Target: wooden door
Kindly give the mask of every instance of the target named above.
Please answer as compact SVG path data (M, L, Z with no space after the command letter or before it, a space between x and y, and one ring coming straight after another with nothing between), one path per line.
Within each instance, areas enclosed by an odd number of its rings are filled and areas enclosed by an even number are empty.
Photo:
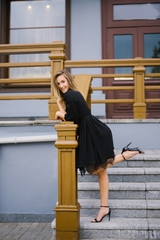
M127 7L131 7L136 5L136 9L142 9L147 6L148 2L147 0L113 0L115 1L107 0L102 0L102 54L104 59L122 59L139 57L150 58L160 58L160 20L158 16L153 19L150 18L154 17L154 13L148 14L148 19L139 19L141 14L137 17L135 12L135 16L137 19L130 19L124 20L122 14L121 15L122 19L115 19L114 12L114 6ZM106 118L133 118L133 109L132 104L106 104ZM133 85L133 79L115 79L103 79L103 86L114 86L118 85L122 86L129 85ZM153 103L151 104L147 104L147 118L160 118L160 103ZM113 91L107 92L106 90L106 98L134 98L133 91ZM106 73L132 73L132 68L117 68L113 69L104 69L103 72ZM146 93L146 98L160 98L160 90L147 90ZM152 78L144 80L146 85L160 85L160 79L150 79ZM151 67L153 68L146 68L146 72L149 73L153 72L155 70L160 72L160 68ZM160 2L151 0L149 5L155 4L160 7ZM144 18L147 18L146 16L144 13Z
M139 46L143 46L144 47L139 47L139 56L141 56L145 58L160 58L160 27L156 26L157 27L142 27L138 28L138 41ZM148 104L147 105L147 118L160 118L160 103L150 103ZM146 90L145 93L145 97L148 98L160 98L160 90ZM145 85L152 85L157 86L155 85L160 85L160 78L146 78L145 81ZM160 73L160 67L152 66L154 67L146 67L146 73Z
M106 39L107 43L106 46L107 58L112 59L127 59L133 58L137 56L138 49L137 42L137 29L135 28L126 28L122 29L116 28L112 28L114 29L109 29L106 33ZM107 118L133 118L133 109L132 104L122 103L119 103L115 104L107 104L106 106ZM103 80L103 85L108 86L123 86L128 85L132 86L133 84L133 79L129 78L128 79L114 78L108 78ZM106 98L110 98L117 99L115 98L126 99L130 99L134 97L133 95L133 91L110 91L106 92ZM104 73L132 73L133 70L132 67L126 67L124 68L116 68L104 69Z

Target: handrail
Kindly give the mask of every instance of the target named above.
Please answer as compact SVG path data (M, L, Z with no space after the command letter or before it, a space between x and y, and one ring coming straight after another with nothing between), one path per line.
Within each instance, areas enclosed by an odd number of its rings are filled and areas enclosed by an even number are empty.
M105 99L103 100L91 100L91 103L134 103L134 99Z
M0 67L3 68L7 68L22 67L46 67L51 66L51 63L49 62L25 62L21 63L0 63Z
M134 90L134 86L108 86L106 87L92 87L93 92L94 91L103 90L107 91L114 90Z
M135 67L140 65L145 66L160 66L160 59L155 58L149 59L145 59L137 57L138 58L130 59L114 59L96 60L83 60L77 61L69 60L65 61L65 67L68 68L82 68L89 67L87 68L98 67L130 67L134 66Z
M55 49L60 50L58 49L62 46L62 42L61 41L57 41L55 42L50 43L28 44L1 44L0 47L0 54L10 54L33 53L45 53L53 51L55 51Z
M48 100L50 99L51 95L49 94L36 94L38 95L34 94L28 94L26 95L6 95L8 96L4 95L0 95L0 100L31 100L36 99L43 100L41 99L46 100L44 99Z
M26 78L20 78L22 79L18 78L16 79L10 78L3 78L5 79L0 79L0 84L3 84L10 83L8 84L13 83L49 83L51 82L51 78L28 78L30 79Z

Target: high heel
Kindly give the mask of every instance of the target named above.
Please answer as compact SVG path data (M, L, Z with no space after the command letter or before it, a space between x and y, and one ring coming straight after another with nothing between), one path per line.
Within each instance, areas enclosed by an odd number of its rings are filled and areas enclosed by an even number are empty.
M131 143L131 141L128 145L123 148L121 154L122 154L124 153L122 152L129 151L138 151L140 155L141 154L144 154L144 152L137 147L133 148L129 148L129 146ZM122 155L122 156L123 156L124 155Z
M102 207L109 208L109 212L102 217L101 220L98 221L96 217L94 220L94 222L90 221L93 223L98 223L102 221L105 216L106 218L107 214L109 216L109 220L110 222L111 212L111 208L110 210L109 206L100 206Z

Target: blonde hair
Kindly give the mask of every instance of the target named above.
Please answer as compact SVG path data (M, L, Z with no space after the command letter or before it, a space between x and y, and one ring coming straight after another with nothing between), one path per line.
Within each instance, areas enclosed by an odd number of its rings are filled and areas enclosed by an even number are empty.
M59 76L62 75L67 79L69 85L69 89L70 89L74 90L79 91L74 81L72 76L68 71L64 70L59 70L55 75L53 79L54 91L54 96L62 100L63 102L64 100L64 95L60 90L58 87L57 83L56 81Z

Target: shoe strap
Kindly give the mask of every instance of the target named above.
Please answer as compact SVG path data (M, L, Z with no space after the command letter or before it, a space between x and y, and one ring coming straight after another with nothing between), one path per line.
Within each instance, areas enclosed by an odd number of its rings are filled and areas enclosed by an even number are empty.
M103 207L109 208L109 206L100 206Z
M122 156L125 161L127 159L125 158L123 153L121 153Z

